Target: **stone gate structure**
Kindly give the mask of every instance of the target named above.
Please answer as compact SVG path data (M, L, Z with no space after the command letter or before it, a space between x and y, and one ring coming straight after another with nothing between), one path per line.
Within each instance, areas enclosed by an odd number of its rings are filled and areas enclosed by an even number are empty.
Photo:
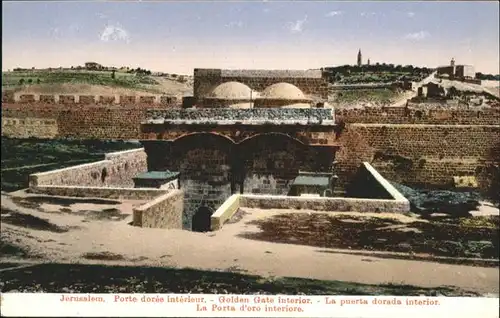
M149 118L142 122L143 144L148 157L148 170L160 171L165 170L179 171L181 183L185 193L185 202L184 225L191 228L191 220L199 208L216 210L230 195L238 193L251 193L285 195L289 193L292 181L296 178L300 170L324 172L331 172L335 154L338 148L333 109L212 109L154 110L149 112Z
M286 194L298 170L321 172L330 171L333 160L338 161L336 174L343 180L347 180L352 169L363 162L368 162L383 175L393 181L430 186L452 186L454 176L475 176L481 186L497 189L500 185L496 184L500 163L500 108L459 109L422 109L415 106L334 110L321 107L320 101L327 97L327 85L318 71L262 71L195 69L194 98L196 108L182 109L179 99L166 96L117 96L25 95L15 98L10 94L2 94L2 136L13 138L50 138L141 140L147 153L148 171L172 170L180 172L181 186L185 188L185 210L192 214L200 205L212 210L232 193ZM189 216L185 215L185 226L189 226Z

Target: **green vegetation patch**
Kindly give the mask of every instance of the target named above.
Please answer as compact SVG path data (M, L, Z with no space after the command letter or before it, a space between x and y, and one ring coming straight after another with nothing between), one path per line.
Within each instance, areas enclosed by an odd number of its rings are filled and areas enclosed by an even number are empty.
M107 86L112 87L116 87L146 91L156 92L158 91L147 86L160 85L153 77L141 74L132 74L116 72L106 71L59 71L55 70L53 71L36 71L2 72L2 88L14 88L26 85L36 84L43 85L66 84L83 84Z
M365 101L366 102L374 102L391 103L392 100L399 97L400 93L399 91L386 88L376 88L372 89L361 89L343 90L336 92L333 101L339 103L357 103Z

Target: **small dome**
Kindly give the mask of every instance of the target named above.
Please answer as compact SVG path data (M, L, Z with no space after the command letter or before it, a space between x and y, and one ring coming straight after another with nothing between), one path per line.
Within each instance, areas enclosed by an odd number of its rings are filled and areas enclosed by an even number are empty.
M230 100L250 100L252 95L251 88L244 84L237 82L227 82L217 86L207 97L210 98Z
M302 100L307 99L301 90L295 86L291 84L282 82L282 83L273 84L265 89L260 96L261 98L270 99L293 100Z

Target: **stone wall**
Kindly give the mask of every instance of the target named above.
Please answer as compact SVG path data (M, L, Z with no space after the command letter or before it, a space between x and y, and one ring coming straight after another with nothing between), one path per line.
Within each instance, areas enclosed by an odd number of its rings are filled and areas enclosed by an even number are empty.
M236 121L243 122L260 122L264 121L275 124L284 123L292 121L300 123L305 122L311 124L315 124L325 122L331 122L335 121L334 112L332 109L275 109L265 108L261 109L257 108L243 109L230 109L224 108L220 109L208 109L179 109L157 110L147 110L147 116L152 120L163 120L166 122L174 121L197 122L205 122L210 121L217 122L221 121L230 122Z
M372 199L350 198L335 198L321 197L317 198L305 197L283 196L253 195L245 194L240 197L240 204L244 207L264 209L296 209L322 211L351 212L375 212L402 213L410 211L410 204L408 200L394 200Z
M323 212L348 212L385 213L404 213L410 211L410 204L408 200L402 196L397 199L377 199L355 198L319 197L307 197L285 196L242 194L237 194L230 197L212 216L210 221L212 231L220 230L227 221L229 221L239 208L274 209L293 210L305 210Z
M76 106L95 105L120 106L131 105L142 105L142 107L180 107L182 100L178 96L164 95L149 95L145 96L135 95L60 95L28 94L14 94L7 92L2 92L2 103L15 103L28 104L37 103L57 106L58 105L72 105Z
M226 200L216 211L212 214L210 222L210 227L211 231L219 230L223 225L226 222L237 212L240 207L240 200L241 194L234 194Z
M256 91L262 91L267 87L273 84L284 82L292 84L298 87L304 94L317 96L324 99L328 98L328 83L322 77L321 71L296 71L292 70L286 71L274 70L232 70L210 69L194 69L194 94L195 98L200 99L205 97L217 86L223 83L233 81L239 82L244 84Z
M358 170L356 174L350 182L346 191L346 196L349 197L361 198L378 199L405 199L402 195L370 165L365 162Z
M158 197L151 201L143 205L133 209L133 226L152 228L173 229L182 229L182 217L184 208L183 205L183 190L173 190L170 192Z
M147 172L147 156L143 149L135 149L107 154L104 160L96 162L69 167L30 175L30 187L53 185L62 186L113 187L125 188L134 186L132 178L143 172Z
M157 171L168 170L180 172L180 184L185 193L184 200L184 210L183 221L184 227L190 229L192 225L192 218L199 207L205 206L215 211L231 194L231 171L232 154L230 150L232 145L227 139L214 135L184 137L177 142L143 143L148 154L148 166L150 171Z
M349 164L359 158L369 161L385 177L393 181L434 186L452 186L453 176L461 176L472 175L480 179L484 178L482 171L488 164L495 161L500 162L500 125L419 125L365 124L349 124L341 139L345 138L347 143L355 138L359 138L358 142L342 148L343 154L336 159L339 160L340 175L344 181L350 177L342 175L349 170Z
M498 125L500 122L500 109L496 108L464 109L450 109L444 108L424 109L417 107L412 108L402 107L387 107L383 108L368 107L356 109L335 109L336 120L348 123L367 123L402 124L425 124L448 125Z
M59 129L57 119L52 118L20 117L2 117L2 135L8 137L23 138L38 137L36 138L51 139L57 137L59 134Z
M75 103L70 108L66 105L36 102L18 103L2 103L2 136L18 138L36 137L40 138L113 139L160 139L175 140L190 133L219 133L234 143L243 143L256 136L264 133L278 133L290 136L304 143L333 146L337 144L349 145L349 130L358 132L366 147L352 143L347 148L348 154L339 159L339 173L350 167L355 167L359 160L368 160L386 176L393 180L409 182L436 184L448 184L454 175L479 175L484 166L499 156L493 149L499 136L500 109L455 110L445 109L420 109L397 107L336 110L335 116L326 114L312 120L313 124L305 126L286 124L287 115L311 123L309 110L285 110L275 113L262 110L239 110L233 124L227 124L225 117L230 112L216 113L220 110L173 110L167 112L158 108L152 110L147 104L124 105L103 105L91 104L83 106ZM334 118L342 127L342 122L347 125L347 129L338 140L333 126L322 125L329 118ZM150 126L140 124L152 116L161 119L163 124ZM244 119L250 122L268 119L270 124L243 125ZM261 177L254 179L261 184L278 184L276 179L265 180ZM325 156L312 154L305 157L314 163ZM211 125L207 118L220 116L221 120ZM188 123L194 120L206 121L203 125ZM182 118L183 123L175 123L177 114ZM93 185L101 180L98 176ZM411 167L405 163L412 161Z

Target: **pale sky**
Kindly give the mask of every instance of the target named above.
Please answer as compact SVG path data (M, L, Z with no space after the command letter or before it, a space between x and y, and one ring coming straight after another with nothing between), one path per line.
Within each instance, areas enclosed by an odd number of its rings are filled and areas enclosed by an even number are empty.
M479 72L499 74L499 2L407 2L381 1L377 2L253 1L234 1L104 2L50 2L2 2L3 13L2 26L2 70L18 67L65 67L81 65L90 60L109 66L131 66L172 73L192 74L194 68L305 69L356 63L358 49L362 50L364 62L368 58L373 62L435 67L448 64L453 56L458 64L472 64Z

